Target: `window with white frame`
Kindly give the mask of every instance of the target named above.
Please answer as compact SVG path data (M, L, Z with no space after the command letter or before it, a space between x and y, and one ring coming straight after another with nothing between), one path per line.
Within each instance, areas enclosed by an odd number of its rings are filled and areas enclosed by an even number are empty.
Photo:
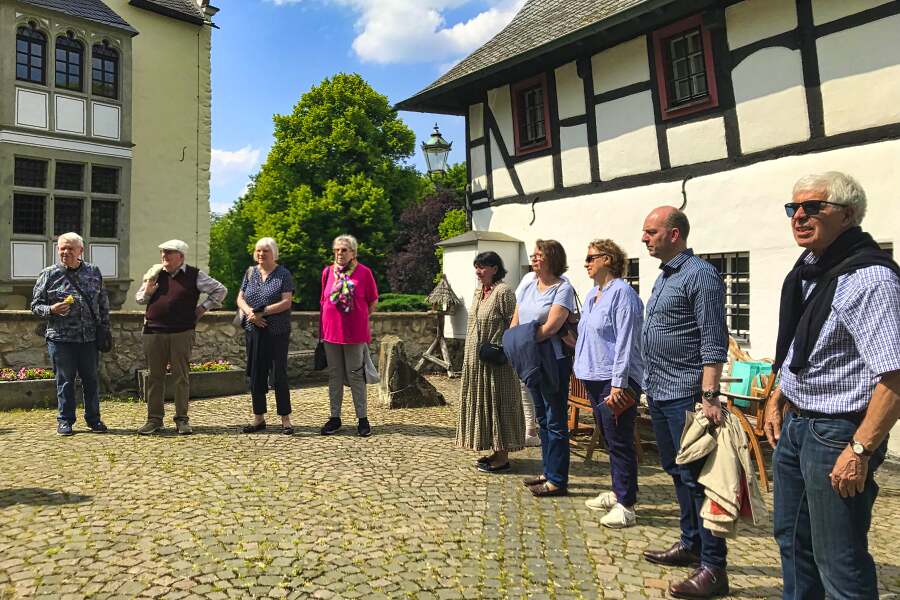
M627 283L639 294L640 293L639 276L639 259L635 258L632 258L627 260L625 277L624 278Z
M749 252L737 252L735 253L722 253L701 255L702 258L712 264L718 271L722 277L725 288L726 321L730 333L737 341L749 342L750 326L750 285Z

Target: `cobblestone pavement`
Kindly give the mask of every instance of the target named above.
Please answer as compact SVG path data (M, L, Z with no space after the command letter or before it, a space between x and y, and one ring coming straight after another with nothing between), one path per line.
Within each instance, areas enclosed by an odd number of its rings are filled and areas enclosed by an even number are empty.
M58 438L52 411L0 413L0 598L314 598L628 598L663 597L668 581L685 576L686 570L651 566L639 557L645 548L666 546L676 539L677 516L670 479L658 468L655 454L647 452L642 468L637 527L616 531L604 529L582 502L608 484L608 464L603 453L592 464L573 456L571 496L537 501L519 483L522 476L540 472L539 448L514 455L512 474L482 475L473 468L474 453L454 448L456 381L435 377L451 407L390 411L371 408L374 437L361 440L350 426L334 437L319 437L318 429L327 417L326 389L317 387L293 390L295 436L288 438L276 430L245 436L238 431L249 413L249 396L238 396L191 403L194 436L177 437L171 431L145 439L133 433L143 421L143 405L104 402L102 415L113 431L104 436L90 434L80 422L73 438ZM730 576L734 597L778 597L780 576L776 547L767 527L749 531L730 544ZM900 533L900 476L883 468L871 542L885 592L900 592L900 557L891 548Z

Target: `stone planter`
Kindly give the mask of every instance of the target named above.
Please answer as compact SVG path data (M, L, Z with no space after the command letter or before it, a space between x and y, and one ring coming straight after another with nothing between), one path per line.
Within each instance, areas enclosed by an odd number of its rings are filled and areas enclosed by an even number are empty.
M248 393L248 387L244 370L234 369L233 370L212 372L193 372L189 373L190 389L190 398L204 398L234 395ZM138 370L136 374L140 397L146 401L146 380L148 376L148 370ZM167 374L166 381L165 400L173 400L173 378L172 374Z
M56 383L54 379L46 379L42 380L10 381L0 382L0 411L6 411L16 409L51 408L57 408ZM80 385L78 385L75 393L79 393Z

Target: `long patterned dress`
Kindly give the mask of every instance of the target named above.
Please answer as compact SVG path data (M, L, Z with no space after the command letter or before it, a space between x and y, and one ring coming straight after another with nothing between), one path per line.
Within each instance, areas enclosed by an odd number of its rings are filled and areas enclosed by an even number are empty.
M494 286L487 297L483 301L481 285L476 289L468 318L461 386L456 444L460 447L481 451L492 449L502 451L516 451L524 448L524 433L525 427L520 388L520 384L511 365L495 366L482 362L478 357L478 349L483 342L501 343L502 334L509 326L516 304L515 294L507 284L501 282Z

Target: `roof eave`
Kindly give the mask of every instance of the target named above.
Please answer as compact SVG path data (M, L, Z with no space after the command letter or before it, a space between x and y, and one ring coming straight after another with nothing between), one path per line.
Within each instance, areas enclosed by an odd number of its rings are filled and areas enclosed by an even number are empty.
M640 16L656 11L669 4L677 2L677 0L650 0L643 3L537 47L469 74L460 77L435 88L426 88L415 95L396 104L396 109L417 112L455 114L465 114L467 107L453 104L431 104L433 100L478 81L584 39Z
M129 0L129 4L134 6L140 8L179 20L197 25L204 25L208 21L198 16L193 16L144 0Z

